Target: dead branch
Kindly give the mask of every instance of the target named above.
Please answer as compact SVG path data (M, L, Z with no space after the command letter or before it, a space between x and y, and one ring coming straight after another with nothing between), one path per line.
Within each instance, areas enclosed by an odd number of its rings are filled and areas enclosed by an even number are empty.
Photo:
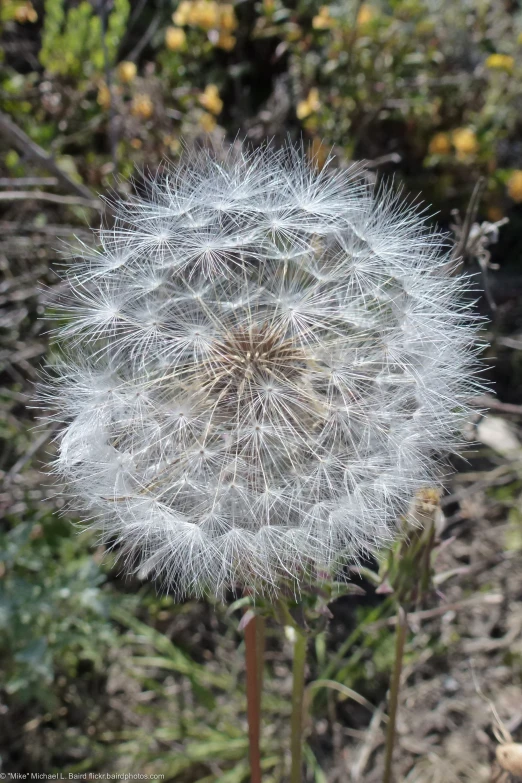
M102 202L95 199L89 198L89 199L77 196L65 196L49 193L42 191L0 191L0 201L11 201L32 200L45 201L62 205L81 206L101 211L104 208Z
M4 136L8 141L20 150L27 159L32 160L40 164L53 174L64 188L69 192L83 199L92 200L92 195L89 189L73 180L62 170L53 157L37 144L3 112L0 112L0 134Z

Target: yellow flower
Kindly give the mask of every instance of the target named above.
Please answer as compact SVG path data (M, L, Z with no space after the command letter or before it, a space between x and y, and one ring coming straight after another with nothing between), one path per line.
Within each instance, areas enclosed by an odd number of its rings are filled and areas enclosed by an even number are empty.
M140 94L135 96L131 104L131 114L134 116L144 120L148 119L152 116L154 109L152 101L147 94Z
M479 148L479 144L475 132L470 128L458 128L452 132L452 141L457 153L457 158L461 160L475 154Z
M15 21L21 24L29 23L33 23L37 21L38 15L31 2L26 2L16 8L14 12L14 17Z
M522 202L522 170L514 170L507 182L507 187L509 196L517 203Z
M137 73L137 68L134 62L128 61L123 61L118 64L117 70L117 74L120 81L124 83L128 83L132 82L135 78Z
M371 6L367 4L362 4L357 15L356 24L359 26L364 25L371 21L375 17L376 13L375 9Z
M328 6L324 5L319 9L319 13L312 20L312 28L319 30L329 29L335 26L335 21L330 15L330 10Z
M199 102L202 106L213 114L216 115L220 114L223 108L223 102L219 96L219 91L216 85L210 84L205 88L204 92L199 95Z
M439 132L434 135L430 141L428 149L430 154L437 154L442 155L449 154L451 150L451 142L449 138L447 133Z
M236 37L226 32L220 32L216 45L217 47L222 49L226 51L231 51L234 47L236 43Z
M171 26L167 28L165 35L165 42L168 49L172 51L177 51L181 49L185 44L186 40L186 36L185 31L178 27Z
M111 94L109 89L107 85L104 83L99 86L97 97L97 103L101 108L106 110L110 108L111 102Z
M203 112L199 119L199 123L205 132L210 133L216 128L217 123L215 117L207 112Z
M219 25L222 31L231 32L237 28L238 22L233 5L231 4L227 3L220 6L220 12Z
M489 55L485 62L486 68L497 70L502 70L508 73L512 73L514 66L514 60L513 56L497 53Z
M312 88L305 100L299 102L297 106L296 112L298 119L304 119L314 112L318 111L321 105L319 98L319 93L317 88Z
M181 26L186 25L189 21L192 11L193 3L189 0L183 0L179 5L172 17L174 24Z
M193 4L189 19L189 24L198 26L205 30L210 30L219 26L220 14L218 3L213 0L197 0Z
M130 146L134 149L140 149L143 145L143 144L142 140L136 137L130 140Z

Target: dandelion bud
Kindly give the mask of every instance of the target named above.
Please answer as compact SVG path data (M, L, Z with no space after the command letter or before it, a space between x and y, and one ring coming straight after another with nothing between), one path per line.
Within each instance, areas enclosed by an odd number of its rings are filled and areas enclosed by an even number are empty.
M444 237L427 228L419 211L385 190L374 191L356 168L337 171L313 166L300 149L188 153L178 166L155 176L146 195L115 204L117 224L99 231L97 248L84 249L69 269L60 336L63 358L45 392L63 422L55 471L67 481L74 502L138 572L155 576L179 595L219 592L236 581L257 590L276 590L281 578L298 584L319 571L330 571L391 540L396 522L418 490L436 481L438 455L456 447L458 431L468 414L466 401L479 387L473 376L475 323L461 295L469 283L447 273L450 249Z

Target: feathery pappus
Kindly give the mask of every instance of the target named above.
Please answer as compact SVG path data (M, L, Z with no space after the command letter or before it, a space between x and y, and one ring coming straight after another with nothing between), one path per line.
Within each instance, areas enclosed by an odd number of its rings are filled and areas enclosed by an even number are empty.
M436 480L441 454L457 448L460 427L468 415L467 401L480 385L476 377L476 320L464 296L470 281L450 274L452 248L445 236L427 227L422 211L383 188L371 188L358 169L317 168L300 148L186 152L180 163L149 179L147 194L116 202L116 224L100 229L94 248L85 247L67 268L67 292L57 304L64 318L57 334L63 357L49 371L43 394L63 423L54 470L66 481L72 501L138 573L154 576L180 596L220 592L236 582L260 591L276 591L281 578L298 585L317 570L334 569L391 540L395 523L417 489Z

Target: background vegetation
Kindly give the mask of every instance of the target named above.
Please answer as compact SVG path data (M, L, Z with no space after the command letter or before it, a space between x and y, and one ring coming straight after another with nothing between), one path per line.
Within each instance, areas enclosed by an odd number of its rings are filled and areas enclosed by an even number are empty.
M36 426L30 401L36 373L47 348L46 287L60 285L55 269L63 242L89 238L88 227L98 225L103 208L97 194L133 188L125 178L180 154L182 144L222 137L256 143L302 138L321 166L333 147L336 166L365 159L369 178L393 177L413 197L420 192L442 224L462 239L461 223L478 182L481 200L463 249L466 268L481 276L486 293L476 306L489 317L489 374L498 395L488 416L477 428L481 444L462 459L442 501L447 521L436 569L449 578L414 615L408 641L397 754L400 781L499 781L488 697L514 738L522 736L522 452L519 439L522 330L522 11L515 0L341 0L327 4L310 0L217 2L213 0L47 0L40 2L4 0L0 7L3 48L0 63L0 330L1 416L0 571L0 772L130 772L187 783L248 781L242 636L232 593L228 607L199 603L176 604L149 584L125 579L95 542L73 525L56 486L41 474L53 446L53 433ZM328 631L316 636L308 677L333 680L363 696L356 701L333 692L315 691L306 757L309 781L379 781L382 775L383 713L393 653L393 613L389 601L362 580L365 596L345 596L330 605L333 616ZM269 627L262 752L267 782L285 781L290 685L290 641ZM470 439L477 437L476 422L470 422Z

